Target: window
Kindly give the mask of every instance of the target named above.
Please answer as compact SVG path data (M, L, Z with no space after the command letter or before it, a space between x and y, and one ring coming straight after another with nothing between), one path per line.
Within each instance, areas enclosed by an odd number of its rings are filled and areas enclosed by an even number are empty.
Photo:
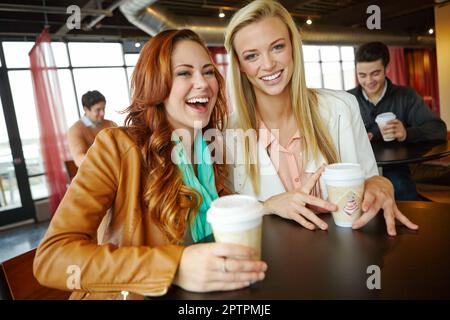
M68 57L66 44L62 42L53 42L51 43L53 55L55 60L55 63L58 68L64 67L68 67L69 66L69 62Z
M35 42L3 42L4 54L5 54L6 66L9 68L30 68L30 64L29 53L33 46ZM68 67L69 65L66 46L65 43L59 42L52 42L51 45L55 61L56 67Z
M131 82L132 76L133 73L135 68L133 67L127 67L126 69L128 80L129 86L131 86Z
M125 54L125 62L126 66L135 66L139 58L139 54Z
M19 192L13 163L13 159L9 142L3 110L2 104L0 98L0 212L6 210L12 209L21 206L21 200Z
M122 43L94 43L78 42L74 43L52 42L51 46L55 63L58 69L58 76L67 128L77 121L84 112L81 106L81 96L88 90L98 90L105 95L107 102L105 118L112 120L122 126L125 115L118 113L129 106L129 96L128 81L139 57L136 53L123 55ZM35 42L11 42L2 42L4 50L6 63L22 144L33 200L48 197L44 163L41 152L39 124L37 117L30 67L29 53ZM1 163L7 166L12 166L9 143L7 139L6 126L1 126L0 131L1 136L6 138L0 140L0 177L4 174ZM5 176L2 182L15 192L5 193L7 202L19 200L17 188L9 181L15 181L15 177ZM0 201L4 200L0 193Z
M42 158L40 150L40 134L34 98L34 93L32 85L31 72L28 70L22 70L18 71L10 71L8 72L17 121L22 142L23 152L27 166L27 170L29 175L39 174L44 172L43 158Z
M323 87L322 82L321 71L321 67L319 62L305 62L305 70L306 82L308 87L316 88L320 88Z
M5 56L6 66L9 68L30 68L30 62L28 54L35 42L2 42Z
M66 69L58 69L58 76L63 104L66 123L67 128L70 128L79 118L79 114L77 109L77 105L72 78L70 70Z
M85 43L82 42L78 43L68 43L72 66L75 67L102 66L122 66L124 62L122 47L120 43Z
M128 95L126 74L123 68L81 68L79 69L74 69L73 71L78 99L80 101L83 94L90 90L98 90L105 96L106 100L105 118L116 122L119 126L122 125L125 118L125 114L118 113L129 106L129 99ZM83 115L84 112L80 102L80 111Z
M356 86L355 65L354 59L355 59L354 55L354 51L353 47L341 47L341 54L342 64L344 83L344 90L348 90L355 87Z
M354 55L354 49L350 46L321 46L303 45L303 53L305 68L305 73L307 86L313 88L326 88L340 90L347 90L353 88L355 84Z

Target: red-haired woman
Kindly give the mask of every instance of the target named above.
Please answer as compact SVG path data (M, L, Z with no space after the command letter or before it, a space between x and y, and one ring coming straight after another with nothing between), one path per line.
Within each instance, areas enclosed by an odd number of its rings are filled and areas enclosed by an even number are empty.
M74 291L71 298L106 299L122 298L121 292L125 291L142 295L164 295L172 283L190 291L234 290L264 278L266 263L256 260L251 248L229 244L207 243L190 245L212 233L205 216L211 202L224 190L218 165L210 164L211 157L201 132L197 133L194 127L201 125L201 130L212 129L222 130L227 118L223 79L211 61L207 48L196 34L189 30L168 30L156 35L143 48L132 78L132 104L127 110L126 127L106 129L98 135L94 144L89 150L51 222L48 230L37 251L34 266L35 277L45 286ZM210 158L192 165L191 149L199 156ZM187 133L189 138L180 139L174 131Z

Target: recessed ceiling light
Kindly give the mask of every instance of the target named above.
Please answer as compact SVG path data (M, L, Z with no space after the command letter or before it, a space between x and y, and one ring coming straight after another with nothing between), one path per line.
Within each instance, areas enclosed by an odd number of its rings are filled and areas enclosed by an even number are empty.
M309 26L310 25L312 24L312 20L311 19L307 19L306 22Z
M434 33L434 29L432 28L431 27L428 31L429 34L433 34Z

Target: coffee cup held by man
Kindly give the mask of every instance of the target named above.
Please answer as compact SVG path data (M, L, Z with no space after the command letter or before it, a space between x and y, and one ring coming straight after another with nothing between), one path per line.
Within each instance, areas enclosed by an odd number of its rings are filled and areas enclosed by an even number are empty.
M361 45L358 49L355 56L357 77L359 84L356 88L349 90L358 100L361 115L370 140L383 140L383 136L393 136L395 140L404 143L417 143L434 140L446 140L447 132L446 124L427 106L422 98L411 88L393 84L386 74L389 64L390 57L388 47L380 42L371 42ZM384 168L383 175L393 182L396 200L419 200L415 185L411 178L410 168L406 165L397 165ZM383 132L380 131L380 127L375 120L378 115L387 112L395 113L396 119L391 120L381 127Z

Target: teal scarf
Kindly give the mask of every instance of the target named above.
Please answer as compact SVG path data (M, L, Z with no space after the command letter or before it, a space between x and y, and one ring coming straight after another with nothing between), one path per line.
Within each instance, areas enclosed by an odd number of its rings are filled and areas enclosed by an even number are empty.
M200 131L194 142L194 149L197 166L198 178L196 175L190 160L187 159L184 147L178 136L174 133L175 137L171 138L176 142L176 150L175 155L178 156L177 163L179 169L183 175L183 181L184 185L195 189L201 194L202 202L194 221L190 226L191 235L194 242L196 242L212 234L211 226L206 220L206 213L210 206L212 201L218 198L215 183L214 172L210 152L202 136Z

